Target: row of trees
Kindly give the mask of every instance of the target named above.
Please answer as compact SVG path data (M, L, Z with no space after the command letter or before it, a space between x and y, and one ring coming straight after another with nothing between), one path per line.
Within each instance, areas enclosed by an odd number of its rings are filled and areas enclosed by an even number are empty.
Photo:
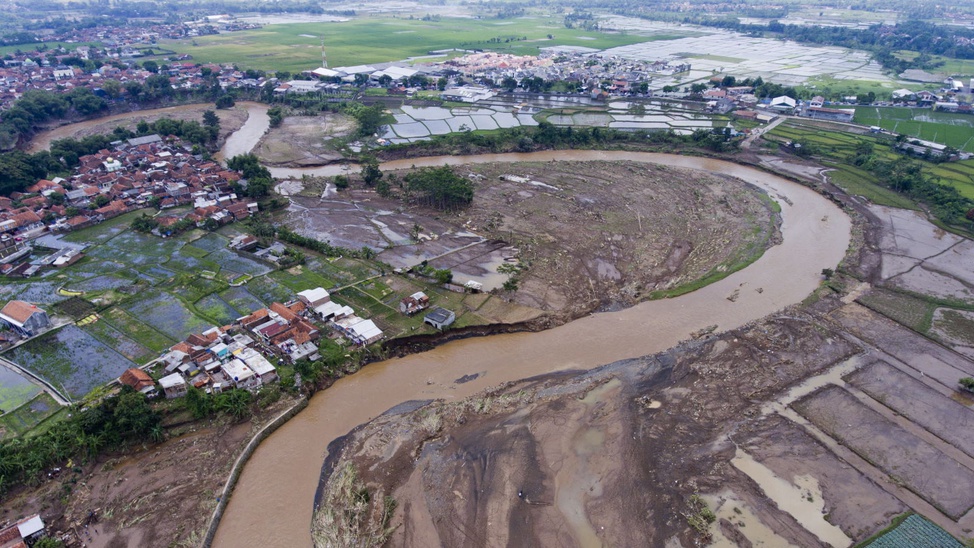
M126 386L119 394L106 398L95 406L82 410L75 410L69 417L54 424L47 430L32 436L14 438L0 441L0 494L17 485L38 483L46 469L56 466L71 458L91 458L103 450L117 450L133 444L162 441L164 435L161 423L161 415L151 408L144 395Z
M0 150L10 150L22 139L32 135L37 125L53 120L57 120L74 115L85 117L101 112L107 107L107 103L87 88L76 88L67 93L57 93L40 90L29 90L8 109L0 115Z
M928 205L936 216L947 224L961 225L969 220L968 213L974 210L974 200L965 197L953 186L941 184L925 173L922 164L916 160L904 156L891 159L875 154L873 145L868 142L859 142L853 154L846 160L851 164L861 168L874 175L885 186ZM815 152L813 147L809 152Z

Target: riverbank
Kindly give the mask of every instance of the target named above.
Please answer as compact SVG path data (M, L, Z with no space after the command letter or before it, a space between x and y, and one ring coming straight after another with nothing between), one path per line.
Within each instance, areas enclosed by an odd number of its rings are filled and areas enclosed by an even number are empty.
M596 314L544 332L506 335L452 342L424 353L373 364L312 398L310 406L260 446L244 471L215 540L214 546L237 546L242 542L285 543L296 546L310 546L311 502L327 443L403 401L441 398L456 399L508 381L561 370L590 368L621 359L651 354L673 346L697 330L716 324L719 331L730 330L801 300L819 286L822 268L833 268L843 258L849 242L850 220L833 203L810 189L750 168L709 159L649 154L628 155L625 159L713 171L737 177L766 189L782 206L782 241L751 266L698 291L677 298L646 302L622 311ZM432 165L511 161L558 161L557 152L533 154L416 159L417 165ZM596 151L573 151L572 159L616 160L620 154ZM281 517L271 525L258 518L269 511ZM278 474L279 462L291 462L287 475Z

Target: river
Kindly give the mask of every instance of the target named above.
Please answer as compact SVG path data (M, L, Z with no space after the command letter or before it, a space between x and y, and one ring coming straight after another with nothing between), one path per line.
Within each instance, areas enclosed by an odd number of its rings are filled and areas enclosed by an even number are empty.
M663 154L592 151L549 151L536 153L418 158L385 163L383 169L494 162L581 160L628 160L729 174L767 190L782 206L782 243L771 248L752 265L713 284L677 298L649 301L621 311L594 314L550 330L454 341L427 352L372 364L314 396L308 407L263 442L246 465L219 528L214 544L218 547L261 546L311 546L310 527L314 495L329 442L404 401L442 398L454 401L494 385L556 371L589 369L622 359L652 354L670 348L702 328L717 324L719 332L736 328L803 300L820 284L822 268L834 268L844 256L850 241L851 220L837 206L813 190L759 170L719 160ZM226 142L229 156L250 151L267 128L266 107L253 107L246 125ZM274 177L299 177L303 174L334 175L342 172L342 165L302 169L272 168ZM475 380L458 385L456 378L480 374ZM739 292L734 302L726 297Z
M403 401L444 398L452 401L505 382L562 370L589 369L618 360L657 353L689 338L690 333L716 323L720 331L736 328L800 301L820 285L822 268L834 268L843 257L850 242L851 221L838 207L811 189L755 169L713 159L660 154L590 151L549 151L536 153L417 158L384 163L382 169L494 162L581 160L631 160L724 173L752 183L768 191L782 206L782 243L769 249L757 262L723 280L681 297L646 302L622 311L591 315L548 331L493 336L452 342L427 352L372 364L315 395L307 408L262 443L244 469L217 534L214 546L311 546L310 527L314 494L328 443ZM342 173L342 165L300 169L271 168L274 177L299 177L303 174L330 175ZM481 375L471 382L456 384L455 379L474 374ZM736 302L727 299L734 291L740 291Z

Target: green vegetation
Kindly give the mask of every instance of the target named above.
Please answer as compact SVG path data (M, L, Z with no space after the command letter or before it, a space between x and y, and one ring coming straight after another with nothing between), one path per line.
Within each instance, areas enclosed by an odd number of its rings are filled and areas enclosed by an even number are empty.
M31 431L44 421L50 420L63 409L47 392L42 392L26 403L7 413L0 415L0 429L7 432L1 438L8 438L23 435Z
M690 496L687 502L688 510L683 514L688 524L692 528L699 534L709 537L709 526L716 521L716 516L703 499L697 493Z
M98 404L84 410L76 409L71 415L56 423L43 432L33 436L0 441L0 494L11 487L22 484L36 484L41 478L42 472L71 458L93 457L104 449L120 449L131 444L163 440L161 416L149 406L144 395L126 387L119 394L105 398Z
M932 322L933 314L937 307L937 303L922 299L918 296L902 292L875 288L866 295L860 298L859 302L889 318L920 333L928 333Z
M934 142L969 152L974 152L974 116L956 113L941 112L926 108L892 107L867 107L861 106L856 108L855 122L865 125L878 127L915 138Z
M450 211L463 208L470 204L473 198L473 187L471 182L464 177L457 175L449 165L438 167L427 167L409 172L404 178L404 193L407 199L439 209Z
M180 53L193 54L195 62L234 63L247 68L295 73L319 66L321 57L320 45L323 38L330 66L352 66L427 55L430 51L450 49L486 49L521 55L536 55L541 47L568 45L589 47L601 49L647 41L655 38L623 34L607 34L579 29L564 29L560 19L545 18L483 19L459 18L439 18L424 20L375 16L337 23L309 23L269 25L261 29L237 32L177 41L164 40L159 44ZM654 39L669 39L681 37L675 34L671 36L658 36Z
M781 144L800 143L803 155L817 155L825 163L837 169L836 184L850 192L859 191L880 203L900 206L904 205L891 192L903 199L921 203L929 207L941 222L958 230L967 230L969 225L967 214L974 206L974 182L967 173L974 175L974 162L959 162L941 163L942 158L935 157L915 159L905 156L894 148L898 142L889 136L868 134L856 135L841 129L830 129L828 124L814 124L799 120L791 120L775 128L763 137Z
M894 518L888 527L858 544L854 548L865 548L870 546L880 548L912 548L918 546L925 546L943 548L962 548L966 546L953 538L949 533L925 518L912 512L907 512Z

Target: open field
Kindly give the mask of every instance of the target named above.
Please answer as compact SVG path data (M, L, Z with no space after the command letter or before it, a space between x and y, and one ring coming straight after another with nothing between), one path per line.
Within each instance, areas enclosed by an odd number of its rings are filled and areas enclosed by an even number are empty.
M672 77L661 77L654 79L654 87L658 85L704 81L716 73L733 75L740 78L761 76L764 80L790 86L813 85L817 87L828 85L836 92L854 94L856 89L874 89L892 91L895 83L884 74L880 65L871 59L868 52L835 47L817 47L769 38L750 37L734 32L618 16L608 16L603 23L607 27L632 33L645 32L663 33L669 31L698 32L695 36L659 42L616 47L608 50L606 54L639 59L684 58L692 64L691 73L679 75L679 79ZM824 76L830 80L816 80Z
M880 127L884 129L919 139L931 141L969 152L974 152L974 116L957 113L939 112L928 108L856 106L855 122L863 125Z
M321 66L321 40L324 40L329 66L346 66L402 60L412 57L426 56L430 51L450 49L484 49L520 55L536 55L541 47L569 45L603 49L623 45L682 36L680 32L652 37L606 33L565 28L561 19L533 17L499 20L493 19L445 18L432 21L374 16L338 22L304 23L269 25L261 29L176 41L162 40L159 45L177 52L192 54L195 62L235 63L242 67L273 71L299 72ZM488 43L493 39L499 39L498 43ZM526 40L509 41L513 38Z
M68 397L79 399L95 388L119 376L124 370L134 366L132 361L76 326L70 325L33 339L4 354L6 358L30 370L64 391Z
M893 160L903 156L892 150L890 138L868 134L864 127L861 134L821 127L805 119L789 119L762 136L766 139L780 143L803 141L815 146L815 155L822 157L823 163L836 169L831 175L835 184L850 193L862 195L879 205L913 209L917 207L911 200L886 188L876 176L847 162L855 155L857 143L869 143L873 145L874 155L884 160ZM941 184L953 186L965 197L974 198L974 160L969 160L938 164L917 159L925 173ZM964 128L945 123L944 127L956 128L948 134L955 135L962 130L967 132L962 138L964 146L974 147L974 139L971 135L971 127ZM963 117L956 122L974 124L974 117ZM888 110L869 107L866 111ZM907 112L912 109L900 109Z
M54 420L52 417L64 408L59 404L46 392L42 392L19 407L0 416L0 439L22 435L35 429L43 422L49 419Z
M435 267L453 269L455 283L480 282L486 290L500 289L511 274L498 274L500 265L519 265L519 289L509 296L515 303L570 319L603 306L626 306L655 295L653 291L671 291L713 274L724 276L761 255L774 236L772 208L759 194L736 180L714 177L703 173L628 162L551 162L547 163L479 164L462 168L476 184L475 199L459 218L419 207L403 207L401 201L377 197L373 192L347 191L326 199L293 196L295 204L281 219L295 231L353 249L368 246L379 251L378 259L394 267L407 268L428 260ZM294 285L287 270L270 275L283 285ZM496 241L510 243L491 249L480 244ZM688 210L679 204L694 203Z

